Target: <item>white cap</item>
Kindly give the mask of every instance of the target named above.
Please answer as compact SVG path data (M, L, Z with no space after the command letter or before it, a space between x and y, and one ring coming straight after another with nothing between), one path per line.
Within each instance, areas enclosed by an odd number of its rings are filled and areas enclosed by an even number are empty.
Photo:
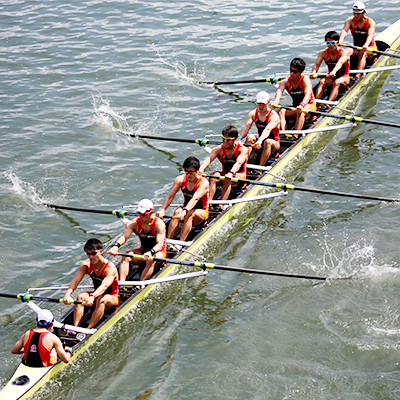
M54 320L54 316L53 316L52 312L46 309L44 309L40 311L37 316L37 325L41 327L46 327L50 325Z
M357 11L361 13L361 12L365 12L365 4L363 2L359 1L355 2L357 3L354 3L353 7L353 11Z
M154 208L152 201L148 199L142 199L138 204L137 208L137 212L140 213L144 213L150 211L152 211Z
M266 91L262 91L258 93L256 97L256 103L268 104L268 103L270 99L269 95Z

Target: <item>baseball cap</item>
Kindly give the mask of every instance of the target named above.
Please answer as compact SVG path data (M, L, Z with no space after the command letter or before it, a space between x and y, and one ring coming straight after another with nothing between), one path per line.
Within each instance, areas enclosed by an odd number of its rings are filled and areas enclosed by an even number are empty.
M137 212L140 213L144 213L150 211L152 211L154 208L152 201L148 199L142 199L138 204L137 208Z
M269 95L266 91L262 91L258 93L256 97L256 101L257 105L259 103L266 104L268 103L270 99Z
M51 311L44 309L40 311L37 316L37 325L40 327L46 327L50 325L54 320L54 317Z
M358 2L354 3L353 8L353 12L360 13L366 12L365 11L365 4L362 2L360 1L356 1Z

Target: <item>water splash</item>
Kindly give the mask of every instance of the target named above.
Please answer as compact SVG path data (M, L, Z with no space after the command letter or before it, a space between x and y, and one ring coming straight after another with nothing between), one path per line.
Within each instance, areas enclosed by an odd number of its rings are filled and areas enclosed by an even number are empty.
M354 238L351 238L347 232L344 231L342 241L334 240L326 234L322 238L317 240L323 251L322 264L318 265L308 264L308 267L318 272L324 271L330 278L334 279L346 277L371 279L371 277L380 279L393 278L393 274L400 275L400 271L395 265L395 263L387 264L380 264L376 257L376 249L373 241L363 237L354 242Z
M140 135L141 134L148 134L152 132L151 125L158 120L158 116L160 111L158 107L152 116L151 120L147 121L143 120L138 124L134 126L130 125L127 117L113 109L108 99L104 99L99 95L92 95L92 103L94 111L94 123L105 131L120 134L131 137Z
M182 81L188 83L192 85L197 85L199 80L205 77L204 73L198 72L196 66L196 62L194 62L193 67L193 72L189 73L187 65L181 60L171 61L167 60L165 56L161 54L159 49L156 50L158 58L163 64L169 67L172 71L174 76L178 81Z
M11 182L13 188L13 192L20 196L29 206L35 205L40 205L46 202L41 196L38 192L36 188L30 183L22 181L11 169L3 172L3 174L7 180Z

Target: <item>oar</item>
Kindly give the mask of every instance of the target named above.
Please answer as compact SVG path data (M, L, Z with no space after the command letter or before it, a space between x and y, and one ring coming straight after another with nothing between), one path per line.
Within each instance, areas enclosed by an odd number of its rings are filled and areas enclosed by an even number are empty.
M10 294L4 293L0 293L0 297L11 298L17 299L22 301L23 302L36 301L49 302L56 303L60 303L64 304L63 299L52 298L46 297L35 296L29 293ZM85 302L75 301L71 301L67 304L86 304Z
M150 257L149 258L150 261L156 261L189 266L205 269L225 270L228 271L267 275L276 276L296 278L318 280L326 280L329 278L316 276L297 274L283 273L279 272L262 270L243 268L230 266L226 266L210 263L200 261L192 262L166 258ZM115 255L128 257L137 259L141 259L144 257L142 255L134 254L126 254L118 253Z
M382 55L396 58L400 58L400 56L382 51L381 51L368 48L364 50L369 53L374 53ZM339 46L352 48L353 49L361 51L364 48L362 47L352 45L340 44L339 45Z
M358 123L367 123L385 126L391 127L400 128L400 124L398 124L382 121L367 119L358 116L348 115L343 115L332 114L325 112L309 110L301 109L300 112L307 114L314 114L332 118L336 118ZM282 106L279 105L275 108L282 108L293 111L297 111L298 109L294 107Z
M277 83L282 80L286 78L284 77L279 77L273 76L275 77L271 77L260 79L245 80L233 81L228 81L208 82L199 82L199 84L215 85L215 86L219 85L238 84L260 83L273 83L271 84Z
M113 215L114 215L120 218L128 216L138 216L137 212L130 211L124 210L126 209L114 210L91 209L86 208L82 208L66 206L62 206L53 204L45 203L41 203L45 206L56 209L73 211L102 214ZM172 218L174 217L164 215L163 218Z
M154 136L146 135L134 134L130 134L126 136L129 136L135 138L145 139L149 139L167 141L178 142L195 144L199 144L200 146L204 146L208 144L221 144L221 142L213 141L211 141L205 138L197 139L191 139L175 138L164 136Z
M291 184L281 183L275 183L263 182L245 179L232 178L231 181L235 183L237 182L241 182L249 184L272 187L284 190L295 190L307 192L325 194L345 197L360 198L360 199L373 200L388 202L400 202L400 198L393 198L381 197L342 192L317 189L311 188L299 187ZM206 175L206 177L214 179L223 180L225 179L224 175L219 177L211 175Z

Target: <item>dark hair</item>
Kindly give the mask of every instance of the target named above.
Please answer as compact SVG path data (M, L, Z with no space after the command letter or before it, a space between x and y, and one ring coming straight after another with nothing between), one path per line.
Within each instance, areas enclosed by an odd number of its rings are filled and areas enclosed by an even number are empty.
M295 58L291 61L290 66L290 68L293 69L298 70L296 71L302 72L305 70L306 66L306 62L301 58Z
M336 41L338 41L340 37L339 34L335 31L329 31L325 36L325 41L329 40L327 39L332 39Z
M96 238L92 238L87 241L84 246L84 250L85 252L90 251L95 251L103 249L103 245L101 241L100 240Z
M191 156L191 157L186 158L183 164L183 167L186 171L186 169L191 168L195 169L196 171L199 170L200 166L200 164L199 160L195 157Z
M237 138L239 134L237 128L231 125L230 125L223 127L222 134L223 136L233 138Z

